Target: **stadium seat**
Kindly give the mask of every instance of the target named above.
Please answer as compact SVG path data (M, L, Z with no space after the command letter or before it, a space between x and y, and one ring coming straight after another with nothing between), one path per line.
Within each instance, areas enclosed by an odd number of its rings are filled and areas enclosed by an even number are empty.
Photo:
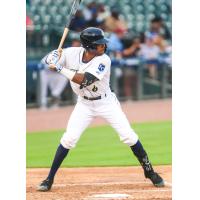
M53 1L51 0L43 0L42 3L42 4L46 6L51 5Z
M38 12L37 7L38 6L33 5L31 6L29 11L32 16L38 13L37 10Z
M61 7L59 8L58 13L62 15L62 16L66 18L66 16L68 13L68 7L66 6Z
M44 31L48 31L50 29L50 25L48 24L44 24L42 27L43 32ZM50 44L48 42L45 43Z
M144 12L144 8L143 4L138 4L136 7L137 12L141 12L140 13Z
M41 19L40 15L35 15L33 18L34 24L36 25L41 23L41 21L40 17Z
M39 6L39 8L37 10L37 11L40 16L45 15L47 11L46 12L47 8L47 7L43 5Z
M57 25L62 25L62 15L57 15L53 17L53 22Z
M48 14L55 15L57 14L58 8L57 6L49 6L48 9Z
M31 2L31 6L35 6L33 5L38 6L39 6L39 4L43 1L41 0L32 0Z
M51 16L49 15L43 15L42 18L42 23L47 25L51 23Z
M171 0L113 0L98 0L97 4L98 3L102 3L111 9L116 7L120 11L122 16L127 20L128 27L133 30L142 30L147 28L147 24L156 16L161 16L165 21L168 27L171 28ZM32 0L31 5L29 11L29 15L32 16L33 20L35 24L40 25L44 24L46 25L51 24L48 27L55 25L57 26L62 25L70 11L70 6L73 0ZM91 2L93 0L85 0L82 2L82 6L83 6Z
M155 12L156 8L153 4L150 4L150 5L146 7L148 12Z

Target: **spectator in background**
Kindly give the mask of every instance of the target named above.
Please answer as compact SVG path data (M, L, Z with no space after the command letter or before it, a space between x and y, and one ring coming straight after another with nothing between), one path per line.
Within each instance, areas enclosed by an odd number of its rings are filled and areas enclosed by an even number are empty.
M160 55L159 59L161 63L167 63L170 67L172 63L172 54L171 50L172 50L171 44L167 43L166 40L164 40L163 36L156 36L154 39L154 44L158 46L160 51Z
M140 49L141 41L140 43L140 38L138 37L134 37L130 46L130 47L127 48L123 50L122 55L122 56L127 58L132 57L138 57Z
M97 9L94 9L92 12L92 16L91 20L87 21L87 26L90 27L99 27L100 29L100 27L102 23L102 21L101 23L98 19L98 14Z
M87 7L84 7L83 12L84 19L87 21L90 21L92 19L92 15L95 9L96 12L98 6L97 5L95 1L94 1L89 3L85 6Z
M129 65L125 65L123 69L124 79L123 78L124 86L124 94L128 99L132 99L133 96L136 96L137 80L137 75L135 70L136 66L137 68L138 66L135 61L135 64ZM138 37L134 37L130 46L130 47L124 49L121 53L122 57L125 59L137 59L139 54L140 48L140 43L141 45L140 38Z
M40 70L40 86L41 84L40 93L40 108L45 110L46 109L50 106L51 108L55 108L59 107L60 100L61 96L61 94L66 86L68 82L68 81L65 77L60 74L53 72L55 71L51 71L46 67L48 67L45 62L45 58L43 58L39 64L39 67L44 68ZM48 91L50 91L51 95L51 101L49 104L48 99Z
M157 79L157 72L158 60L160 52L160 50L158 46L154 44L154 36L151 34L147 34L145 39L145 43L140 45L140 50L139 54L145 62L149 73L149 77L153 79Z
M80 40L78 39L73 39L72 42L71 46L74 47L80 47L81 45Z
M171 59L171 52L169 51L171 48L171 34L167 27L165 25L161 17L155 17L155 18L151 20L150 28L149 31L146 32L146 35L151 35L153 39L154 44L159 48L160 52L160 57L161 61L167 61L167 63L169 63Z
M115 32L111 33L110 38L109 36L109 41L107 47L108 52L112 52L113 54L113 56L117 56L119 52L120 53L123 49L123 44L121 39L124 37L125 33L125 31L124 30L119 28L120 29L116 29Z
M104 25L105 31L110 32L116 32L116 30L121 29L125 31L127 31L127 25L124 20L123 21L120 17L120 14L118 10L114 9L112 10L111 11L111 15L105 19Z
M50 90L51 94L50 108L55 108L59 107L61 96L62 93L68 83L68 80L64 76L60 74L50 70L47 68L48 66L45 62L45 58L47 57L44 57L39 64L39 68L41 68L40 73L41 88L40 89L40 108L45 110L46 109L48 108L48 90ZM76 39L75 38L72 42L71 46L77 47L80 46L80 41Z
M171 34L164 22L161 17L155 17L155 18L151 20L150 28L149 31L146 32L149 33L153 36L160 36L162 35L164 40L168 40L171 41L172 37L171 38Z
M110 16L110 11L107 9L106 8L104 4L101 3L99 4L97 10L98 8L98 21L102 23L104 22L106 18Z
M153 40L154 44L158 46L160 50L160 53L165 53L167 45L166 41L163 37L162 35L158 35L154 37Z
M33 20L29 17L31 16L26 15L26 42L27 46L31 46L32 40L33 40L34 32L34 25Z
M35 30L34 29L34 25L33 20L29 17L31 16L26 15L26 30L31 31Z
M119 62L121 58L121 51L123 50L123 46L122 39L123 38L125 33L124 30L119 29L114 32L110 34L109 38L109 42L107 44L107 52L110 57L115 62L115 67L111 67L111 85L113 90L118 94L119 90L119 89L117 85L119 84L117 83L122 76L122 70L120 65Z
M81 10L78 10L76 13L75 17L73 18L70 24L70 30L76 31L79 32L83 30L86 26L86 21L83 16L83 14Z

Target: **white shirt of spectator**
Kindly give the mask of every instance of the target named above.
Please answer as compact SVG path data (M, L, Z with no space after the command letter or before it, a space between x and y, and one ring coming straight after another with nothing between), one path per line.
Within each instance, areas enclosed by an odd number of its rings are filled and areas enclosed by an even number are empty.
M83 52L84 54L85 49L82 47L71 47L69 48L63 49L63 51L60 61L59 59L59 64L66 68L77 71L79 73L83 73L88 72L92 74L99 79L99 80L88 86L81 89L80 90L80 85L75 83L72 81L70 81L71 86L74 92L79 96L84 97L82 96L92 97L103 96L107 93L111 92L109 84L110 80L110 73L111 61L109 57L105 54L98 56L95 57L90 61L86 63L82 62Z
M157 45L149 46L145 44L142 44L141 46L140 55L144 57L144 59L148 60L153 59L157 59L159 57L159 53L160 53L159 47L155 46Z

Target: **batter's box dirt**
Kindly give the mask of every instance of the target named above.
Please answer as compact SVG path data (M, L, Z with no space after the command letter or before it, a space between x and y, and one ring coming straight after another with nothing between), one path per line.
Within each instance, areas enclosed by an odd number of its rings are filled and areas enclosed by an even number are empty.
M152 185L150 181L144 178L143 173L140 167L118 167L74 168L61 168L57 174L51 191L47 192L39 192L36 190L38 185L47 175L49 169L27 169L27 200L95 200L137 200L168 200L172 199L171 176L171 166L158 166L160 167L155 167L156 171L160 173L167 183L165 187L161 188L157 188Z

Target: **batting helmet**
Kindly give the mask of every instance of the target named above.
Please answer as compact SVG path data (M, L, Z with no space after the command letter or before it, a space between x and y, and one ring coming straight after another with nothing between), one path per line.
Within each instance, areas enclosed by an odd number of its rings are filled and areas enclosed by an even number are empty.
M90 49L96 49L96 45L103 44L104 44L108 43L108 39L106 37L105 39L104 33L102 29L93 27L90 27L85 29L81 32L80 37L80 39L81 43L84 48L89 50Z

